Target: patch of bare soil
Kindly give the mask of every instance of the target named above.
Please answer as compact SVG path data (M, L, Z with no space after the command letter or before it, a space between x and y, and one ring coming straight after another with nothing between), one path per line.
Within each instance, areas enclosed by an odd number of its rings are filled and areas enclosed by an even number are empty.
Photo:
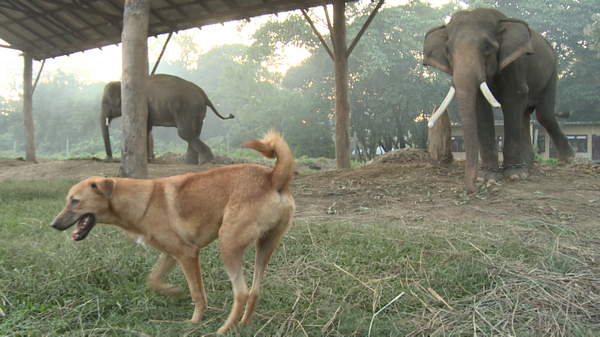
M506 221L508 217L540 217L591 225L598 219L600 202L600 165L585 161L566 166L553 166L537 164L530 173L530 177L522 181L505 181L495 184L485 184L476 195L466 195L464 187L464 162L457 162L447 165L432 165L425 150L406 149L391 152L357 169L343 170L332 170L333 162L298 164L297 169L300 173L292 180L292 189L297 205L297 218L361 222L376 222L397 221L406 222L432 220L436 222L481 220L492 222ZM116 161L96 160L43 160L36 164L15 160L2 159L0 163L0 181L8 179L29 180L45 180L61 178L83 179L92 176L118 176L120 163ZM203 165L184 165L182 155L164 154L148 166L150 178L154 178L207 170L231 164L252 161L217 156L213 162ZM256 159L255 163L273 166L273 161Z
M566 166L554 166L538 164L531 170L529 179L519 181L504 181L484 184L476 195L467 195L464 186L464 162L460 161L447 165L436 165L430 162L427 152L423 150L399 150L379 157L367 165L352 170L330 171L298 177L293 180L294 192L298 207L298 217L325 217L337 215L350 221L367 222L375 221L383 222L396 220L407 223L417 221L458 222L478 220L493 223L505 222L512 218L534 218L541 217L556 220L567 220L581 224L593 224L598 220L600 201L600 165L589 162L583 162Z

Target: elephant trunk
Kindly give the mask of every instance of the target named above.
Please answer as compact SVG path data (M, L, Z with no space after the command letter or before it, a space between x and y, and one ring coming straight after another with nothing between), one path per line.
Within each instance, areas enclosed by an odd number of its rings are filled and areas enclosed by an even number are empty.
M464 141L466 157L465 168L465 185L468 193L474 193L478 190L475 183L477 177L479 153L478 145L477 112L476 110L478 95L481 95L481 82L485 83L485 76L483 70L479 71L473 69L472 65L468 65L463 70L458 64L454 71L453 80L453 84L456 90L456 97L458 102L460 118L462 123L464 136Z
M479 154L475 104L475 100L476 92L470 93L466 93L458 91L457 94L460 116L463 128L464 142L466 155L465 170L465 185L468 193L474 193L478 191L475 184L478 168L478 158Z
M101 116L100 120L100 124L104 141L106 153L109 160L112 159L112 152L109 133L110 118L108 117L106 113L102 113Z

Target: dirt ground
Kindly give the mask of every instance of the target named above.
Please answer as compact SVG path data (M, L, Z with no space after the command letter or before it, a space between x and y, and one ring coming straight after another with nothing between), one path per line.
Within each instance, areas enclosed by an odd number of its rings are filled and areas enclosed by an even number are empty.
M430 162L426 151L405 149L391 152L360 168L348 170L334 170L334 161L320 160L309 164L297 164L297 176L292 180L292 189L297 205L296 219L327 221L348 221L362 223L393 221L410 222L430 221L435 222L460 221L475 221L504 222L511 218L542 218L555 221L565 221L585 226L597 224L600 205L600 165L582 160L569 165L557 166L536 164L528 179L521 181L506 181L482 186L480 192L474 195L466 195L463 182L464 172L463 162L457 162L447 165L435 165ZM94 175L115 176L119 173L119 163L100 160L41 160L38 164L27 163L21 160L2 159L0 163L0 182L7 179L46 180L66 177L81 179ZM182 156L167 154L156 159L155 163L149 165L149 174L151 178L201 171L243 161L218 156L213 163L197 166L182 164ZM257 161L266 165L272 165L272 161Z

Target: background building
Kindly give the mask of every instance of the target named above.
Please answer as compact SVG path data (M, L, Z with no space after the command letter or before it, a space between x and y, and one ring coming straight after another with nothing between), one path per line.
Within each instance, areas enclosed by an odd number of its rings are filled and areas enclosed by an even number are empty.
M578 157L588 158L596 162L600 162L600 122L561 122L561 127ZM542 159L557 158L557 151L550 137L544 128L537 122L532 122L530 125L533 145L538 147L538 152ZM464 160L465 156L464 139L463 134L462 125L452 125L452 150L454 158ZM502 154L504 135L504 129L502 121L495 124L495 132L498 145L500 159L502 160Z

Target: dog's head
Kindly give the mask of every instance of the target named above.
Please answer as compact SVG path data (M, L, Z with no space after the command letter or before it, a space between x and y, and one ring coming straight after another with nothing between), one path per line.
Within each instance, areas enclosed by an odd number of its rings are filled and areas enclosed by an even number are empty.
M111 178L92 177L82 181L71 188L66 199L66 205L62 211L58 214L51 224L54 228L62 231L67 229L77 223L77 228L71 235L71 240L75 241L84 240L96 223L99 217L104 217L110 212L109 201L112 197L116 180Z

